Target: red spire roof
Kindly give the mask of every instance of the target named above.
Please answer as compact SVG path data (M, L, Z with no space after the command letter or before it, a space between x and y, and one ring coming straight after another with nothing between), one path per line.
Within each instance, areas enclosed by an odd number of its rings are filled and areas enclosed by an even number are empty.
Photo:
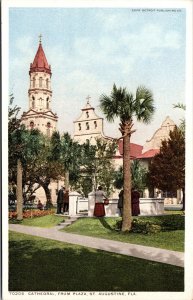
M40 41L39 47L35 56L33 63L30 64L30 75L33 72L45 72L51 74L51 66L49 65L48 64L44 51L42 47L41 43Z

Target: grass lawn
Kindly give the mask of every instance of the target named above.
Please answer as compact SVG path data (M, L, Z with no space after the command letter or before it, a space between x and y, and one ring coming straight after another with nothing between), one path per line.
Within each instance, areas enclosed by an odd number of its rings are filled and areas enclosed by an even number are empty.
M161 291L175 291L179 292L184 290L184 270L183 268L121 255L70 244L13 232L10 232L9 257L9 290L12 291Z
M29 218L23 219L23 220L19 222L17 220L13 220L9 222L11 223L15 223L23 225L32 226L43 227L47 227L47 228L55 226L62 222L64 220L68 218L63 216L49 215L45 215L47 216L39 217Z
M143 245L148 246L156 247L170 250L179 251L184 251L184 230L177 230L161 232L147 234L139 233L123 233L119 231L115 231L114 227L117 220L120 220L120 218L115 218L107 217L105 218L81 218L71 225L61 230L63 230L70 233L74 233L83 235L92 236L124 242ZM163 217L159 216L160 217L138 217L144 220L153 222L157 224L163 222ZM164 218L165 222L171 223L178 222L178 218L184 218L184 216L176 216L174 215L171 217L167 215Z

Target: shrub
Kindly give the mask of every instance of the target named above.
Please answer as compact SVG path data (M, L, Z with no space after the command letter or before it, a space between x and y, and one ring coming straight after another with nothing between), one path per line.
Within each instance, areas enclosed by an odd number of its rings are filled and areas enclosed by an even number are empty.
M162 231L163 231L184 230L185 224L184 216L180 215L169 215L165 216L149 217L144 217L134 218L132 221L132 228L130 232L137 233L149 234L150 233L156 233ZM115 230L121 230L122 225L122 221L118 220L115 225Z
M27 218L40 217L48 215L54 214L54 211L52 210L39 210L33 209L35 210L24 210L23 213L23 218ZM10 220L11 219L16 219L17 217L17 212L9 212L8 216Z

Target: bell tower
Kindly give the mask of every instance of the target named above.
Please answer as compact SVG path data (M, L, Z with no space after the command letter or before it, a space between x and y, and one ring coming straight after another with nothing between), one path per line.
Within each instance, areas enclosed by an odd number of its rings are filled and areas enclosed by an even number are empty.
M106 138L103 132L103 118L99 117L95 112L95 108L91 106L90 101L89 101L91 97L89 95L86 99L87 101L86 105L80 110L82 111L80 116L79 117L79 118L74 121L74 134L73 139L81 144L86 142L88 139L91 143L92 144L96 144L96 138Z
M42 36L40 34L39 46L37 52L33 61L30 65L29 75L30 77L30 82L28 92L29 110L23 113L22 118L22 123L25 124L27 129L34 128L38 129L46 135L51 136L56 129L58 119L57 115L53 113L51 109L52 99L51 78L52 74L51 71L51 67L48 63L43 49L41 40Z

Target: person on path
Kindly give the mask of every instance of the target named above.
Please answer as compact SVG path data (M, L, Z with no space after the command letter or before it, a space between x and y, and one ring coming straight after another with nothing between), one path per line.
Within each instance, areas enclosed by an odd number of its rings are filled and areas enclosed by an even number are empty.
M122 216L123 210L123 196L124 192L123 189L122 189L119 194L118 205L118 207L120 211L120 215Z
M94 212L94 216L98 217L102 217L105 216L104 199L108 199L107 198L102 188L102 186L99 186L96 192L95 193L95 203Z
M58 190L57 201L57 214L62 214L62 209L64 201L64 195L65 187L63 186L62 185L59 191Z
M63 211L64 213L68 213L69 209L69 190L66 190L65 194L64 192L64 202Z
M140 210L139 203L140 194L136 189L132 188L131 193L132 210L132 216L138 216L140 214Z
M42 210L43 210L43 205L40 200L38 200L37 209Z

